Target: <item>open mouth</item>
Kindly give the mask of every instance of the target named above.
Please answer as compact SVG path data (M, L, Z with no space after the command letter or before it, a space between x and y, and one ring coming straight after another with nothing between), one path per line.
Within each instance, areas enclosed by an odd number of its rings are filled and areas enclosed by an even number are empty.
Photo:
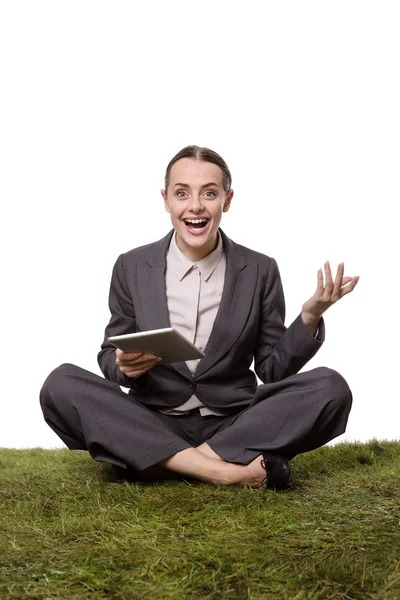
M188 230L193 233L200 233L208 224L208 219L198 218L196 219L184 219L184 222Z

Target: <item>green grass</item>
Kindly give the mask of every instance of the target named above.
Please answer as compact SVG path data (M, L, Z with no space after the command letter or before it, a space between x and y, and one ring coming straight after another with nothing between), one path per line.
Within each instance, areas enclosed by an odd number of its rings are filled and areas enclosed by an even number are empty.
M246 599L325 600L374 599L399 600L400 593L400 442L370 442L366 444L339 444L297 457L292 463L293 487L280 493L246 488L215 487L183 480L144 484L113 483L110 467L94 462L86 453L63 450L0 450L0 598L25 600L88 599Z

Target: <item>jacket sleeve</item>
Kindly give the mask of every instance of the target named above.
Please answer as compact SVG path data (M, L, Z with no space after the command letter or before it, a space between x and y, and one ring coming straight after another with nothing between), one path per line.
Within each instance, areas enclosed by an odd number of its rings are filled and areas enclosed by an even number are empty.
M108 342L108 336L119 335L136 332L136 325L135 312L132 299L127 286L124 268L124 257L122 254L115 263L112 275L109 297L109 305L111 316L109 323L105 330L104 340L97 358L100 368L106 379L113 381L122 386L131 387L134 379L128 377L121 372L118 366L115 362L115 346Z
M254 357L256 374L263 383L270 383L278 381L297 373L316 353L322 345L325 335L325 329L323 319L319 321L317 338L313 337L307 330L304 325L300 314L287 329L284 324L285 316L285 305L284 294L279 270L275 260L271 259L270 267L267 275L260 307L260 320Z

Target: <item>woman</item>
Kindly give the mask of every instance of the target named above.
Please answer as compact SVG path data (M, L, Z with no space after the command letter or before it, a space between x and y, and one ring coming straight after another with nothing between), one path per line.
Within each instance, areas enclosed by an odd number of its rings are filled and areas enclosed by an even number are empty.
M344 277L344 263L339 265L334 282L328 262L318 274L317 290L288 329L284 326L285 306L279 271L274 259L234 243L219 227L223 213L229 210L233 196L230 171L224 160L214 151L196 146L188 146L176 154L167 167L163 197L165 209L170 213L173 229L160 241L129 251L118 258L113 271L109 302L111 314L98 360L105 379L73 365L62 365L49 375L41 392L41 403L45 419L70 449L87 449L94 459L114 464L119 478L135 478L188 476L211 484L263 486L282 490L289 482L290 460L297 454L317 448L345 431L352 400L350 389L341 375L325 367L297 373L319 349L324 339L323 313L335 302L354 289L359 277ZM109 336L161 328L173 326L206 353L203 359L167 365L159 364L160 357L122 352L107 341ZM259 386L251 365L254 359L255 373L263 383ZM129 387L128 395L119 386Z

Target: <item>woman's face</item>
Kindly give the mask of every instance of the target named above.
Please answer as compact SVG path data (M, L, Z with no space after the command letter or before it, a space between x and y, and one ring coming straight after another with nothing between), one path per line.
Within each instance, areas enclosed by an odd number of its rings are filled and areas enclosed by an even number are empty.
M212 163L188 158L183 158L174 163L171 169L168 190L161 190L166 210L170 213L172 224L177 234L176 239L178 247L193 262L200 260L215 249L217 241L217 231L221 221L222 213L228 211L233 195L233 189L226 193L223 188L222 177L222 170L216 165Z

